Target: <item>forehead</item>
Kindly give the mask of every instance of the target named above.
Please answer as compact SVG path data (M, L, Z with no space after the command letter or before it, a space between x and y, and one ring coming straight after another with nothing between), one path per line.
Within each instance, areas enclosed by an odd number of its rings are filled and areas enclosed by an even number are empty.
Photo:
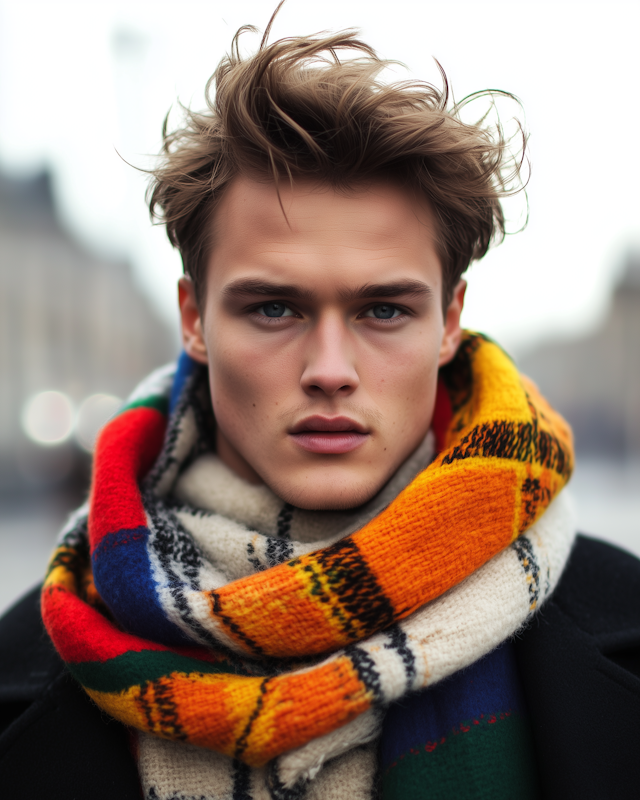
M216 210L213 221L214 233L207 278L219 286L228 270L251 270L270 273L296 272L308 279L312 277L368 279L379 280L385 271L427 271L434 289L441 284L440 263L438 259L433 215L427 201L388 181L376 181L343 190L321 183L299 180L291 184L282 180L278 191L274 183L240 176L231 183Z

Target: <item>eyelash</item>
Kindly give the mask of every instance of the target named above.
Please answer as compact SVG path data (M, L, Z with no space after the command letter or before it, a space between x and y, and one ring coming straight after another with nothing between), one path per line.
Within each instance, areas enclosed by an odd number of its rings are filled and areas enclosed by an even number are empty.
M373 319L380 324L396 324L405 318L412 315L409 310L396 304L386 303L375 303L362 311L358 316L359 319ZM401 313L396 317L386 319L382 318L368 317L364 316L367 312L380 305L389 305ZM291 319L295 316L279 317L270 317L265 314L258 313L264 306L269 304L264 302L249 309L249 313L258 317L263 324L278 324L284 319ZM274 300L268 302L281 304L294 313L298 317L300 316L297 311L286 303L280 300Z
M395 324L400 322L405 318L411 315L408 310L398 305L389 303L376 303L366 309L360 316L360 318L372 319L381 324ZM399 312L398 316L390 318L365 317L365 314L378 306L388 306Z
M249 313L258 317L263 324L279 324L284 319L291 319L296 317L291 316L283 317L270 317L265 314L258 313L265 305L274 304L282 305L288 310L293 311L296 316L299 316L295 310L285 302L278 300L272 300L274 301L263 302L248 309Z

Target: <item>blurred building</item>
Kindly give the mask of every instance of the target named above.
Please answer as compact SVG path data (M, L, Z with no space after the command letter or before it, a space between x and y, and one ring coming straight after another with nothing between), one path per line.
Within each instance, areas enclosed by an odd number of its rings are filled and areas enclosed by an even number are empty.
M25 403L43 391L62 401L67 414L76 415L85 399L96 395L104 400L126 397L138 380L154 368L176 357L178 337L161 321L133 281L128 266L95 257L83 249L62 228L56 219L47 175L25 182L0 176L0 493L3 497L38 486L59 485L71 479L87 463L73 430L58 443L38 444L25 433Z
M636 253L629 256L622 278L613 295L608 313L600 327L589 335L576 340L551 342L538 348L519 360L520 369L536 381L544 395L570 422L574 430L578 455L632 460L640 458L640 255Z

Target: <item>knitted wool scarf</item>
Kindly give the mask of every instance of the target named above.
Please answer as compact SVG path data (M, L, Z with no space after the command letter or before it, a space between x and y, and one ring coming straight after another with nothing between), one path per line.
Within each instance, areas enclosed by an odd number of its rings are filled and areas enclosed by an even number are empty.
M521 627L556 584L572 543L572 520L559 494L572 470L571 436L567 424L554 412L496 344L477 334L466 333L455 360L441 371L434 423L438 455L391 503L362 527L322 546L262 535L222 516L185 507L171 494L180 473L211 447L212 419L205 371L184 357L176 375L160 371L144 384L103 431L98 442L89 510L80 509L67 527L51 560L42 596L43 617L50 636L72 674L100 707L127 725L160 739L195 745L254 768L245 797L300 797L325 762L375 739L380 729L380 711L389 703L471 664ZM216 558L216 544L231 541L242 555ZM207 529L207 547L189 532L189 519Z

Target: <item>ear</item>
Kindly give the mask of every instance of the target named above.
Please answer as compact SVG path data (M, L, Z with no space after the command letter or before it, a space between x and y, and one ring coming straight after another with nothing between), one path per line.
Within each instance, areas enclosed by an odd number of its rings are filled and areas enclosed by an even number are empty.
M460 319L464 303L464 298L467 286L466 280L461 279L456 286L454 290L452 299L446 311L444 321L444 328L438 363L439 367L451 361L455 355L460 344L462 336L462 330L460 324Z
M181 322L182 341L184 349L191 358L203 364L208 364L208 355L204 338L202 322L198 305L196 298L194 285L190 278L182 277L178 283L178 291Z

